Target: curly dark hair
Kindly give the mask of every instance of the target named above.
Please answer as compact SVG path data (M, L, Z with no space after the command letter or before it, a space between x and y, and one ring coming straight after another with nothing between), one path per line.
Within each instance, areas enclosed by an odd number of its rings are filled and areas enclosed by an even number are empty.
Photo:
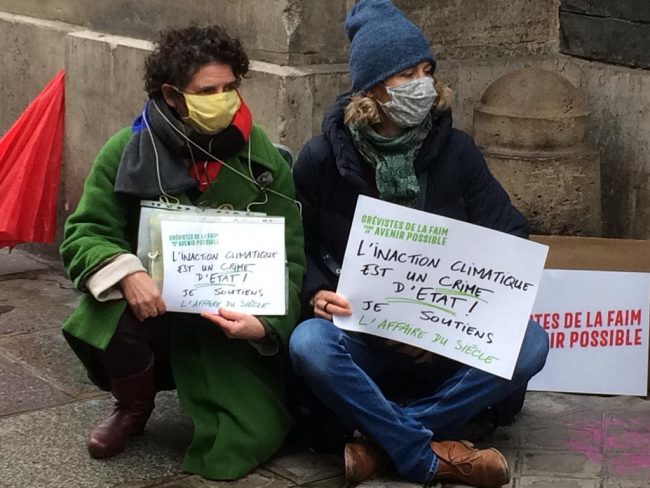
M146 91L151 98L162 96L161 88L164 83L170 84L182 89L186 87L195 73L206 64L214 62L230 65L238 81L248 73L249 61L239 40L229 36L221 26L202 27L192 26L188 28L168 30L162 32L153 52L146 58L144 79Z

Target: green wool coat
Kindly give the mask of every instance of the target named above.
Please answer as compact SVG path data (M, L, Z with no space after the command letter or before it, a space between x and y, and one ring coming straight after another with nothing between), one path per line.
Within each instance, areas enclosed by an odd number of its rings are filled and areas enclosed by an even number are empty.
M299 292L305 267L302 226L297 204L267 192L268 202L253 208L271 215L285 216L285 234L288 280L288 307L286 316L267 316L263 319L282 345L276 356L262 356L246 341L227 338L218 327L193 314L174 314L171 344L171 362L174 380L182 407L193 418L194 435L183 464L183 470L212 479L238 479L267 460L280 446L292 424L292 419L285 402L285 379L286 345L299 316ZM61 254L66 269L75 286L85 293L81 303L63 325L65 335L97 384L105 387L107 380L97 366L93 350L106 348L127 305L124 299L105 302L97 302L84 288L87 277L107 260L120 253L136 253L139 199L117 195L113 191L117 171L123 151L132 132L127 128L113 135L99 153L86 180L82 197L76 210L67 220ZM249 202L265 200L260 189L224 166L211 186L193 203L184 195L179 197L183 203L231 204L236 210L245 210ZM272 173L273 179L270 188L293 199L294 191L290 168L259 127L254 126L251 134L253 162ZM248 175L248 154L245 150L224 162Z

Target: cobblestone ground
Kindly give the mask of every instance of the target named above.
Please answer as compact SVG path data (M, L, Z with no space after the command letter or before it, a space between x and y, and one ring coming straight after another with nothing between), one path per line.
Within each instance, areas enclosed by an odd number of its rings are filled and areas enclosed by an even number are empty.
M181 410L173 393L160 394L157 398L157 407L144 435L135 440L127 452L108 461L91 460L84 449L88 428L110 409L110 397L90 384L59 331L60 323L78 302L78 296L56 262L22 251L6 252L0 252L0 487L34 488L61 487L187 488L212 487L280 488L296 486L333 487L344 486L340 455L311 453L306 449L289 448L247 478L233 483L212 482L180 472L180 462L191 435L191 423ZM644 398L537 393L529 393L523 412L512 426L498 429L480 443L500 448L509 460L513 476L510 488L631 488L650 487L650 403ZM367 487L410 486L387 474L362 485Z

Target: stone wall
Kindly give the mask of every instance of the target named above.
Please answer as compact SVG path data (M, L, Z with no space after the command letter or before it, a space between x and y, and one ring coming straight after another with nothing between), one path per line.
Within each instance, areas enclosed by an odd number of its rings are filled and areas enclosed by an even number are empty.
M135 2L122 0L0 0L4 32L0 32L8 51L4 53L4 78L0 89L18 99L15 103L4 107L0 127L3 132L37 91L16 92L9 88L27 68L44 74L31 79L36 87L52 70L39 70L39 63L46 62L60 70L65 64L62 40L41 42L38 36L59 26L59 32L82 30L134 39L153 40L160 29L192 23L221 23L242 40L260 72L259 79L290 87L286 82L300 78L309 78L316 105L327 105L333 101L336 92L346 89L349 85L344 77L347 45L343 27L345 13L355 0L264 0L195 0L181 3L162 0L142 0ZM439 59L458 60L557 53L558 0L540 0L531 4L530 0L444 0L437 2L418 0L397 0L396 4L402 8L413 21L422 26ZM258 120L269 118L270 129L296 148L304 142L305 131L294 133L289 129L282 129L285 121L305 114L273 114L270 107L292 107L291 96L287 91L286 100L267 99L255 90L249 90L265 115ZM34 38L12 38L11 23L34 34ZM318 130L319 120L299 125ZM315 107L306 114L318 116L323 108ZM122 105L125 115L133 108L129 105ZM295 68L283 72L284 65ZM278 94L277 86L270 91ZM77 57L75 63L84 59Z
M130 124L133 118L141 109L146 99L141 83L143 61L153 46L146 41L83 30L74 32L67 36L65 44L66 94L64 161L62 176L63 214L67 215L76 205L81 195L82 187L78 182L83 181L98 150L109 137L120 128Z
M60 188L59 227L78 202L86 175L98 150L113 132L129 124L142 108L146 99L142 81L144 59L153 47L149 40L105 33L63 22L7 13L0 11L0 43L3 47L0 86L4 96L0 98L0 133L4 133L49 80L61 69L66 70L66 98L64 156ZM285 144L296 151L319 129L324 110L339 93L348 89L347 64L324 64L288 66L253 59L249 77L245 82L242 91L252 109L256 121L265 127L272 140ZM54 8L50 13L53 17L58 10ZM18 4L26 7L29 2Z
M593 145L599 148L602 156L602 204L604 227L608 235L650 238L650 3L646 0L562 0L560 15L562 52L591 60L623 65L619 66L576 59L571 62L580 69L579 85L586 94L592 114L589 136Z
M13 123L28 104L65 65L65 41L66 35L80 28L59 22L22 17L0 12L0 78L0 134L4 133Z
M561 50L568 54L590 59L635 67L650 68L650 2L643 0L562 0L560 13L561 29Z
M302 64L343 63L346 59L346 42L342 26L345 13L352 0L195 0L179 2L163 0L0 0L0 11L77 25L93 31L153 41L161 29L192 24L202 25L217 24L225 25L231 34L242 39L251 58L272 63L297 65Z
M599 63L576 60L575 64L579 67L581 74L580 86L587 95L587 100L592 113L589 135L592 145L600 149L602 160L602 207L606 235L650 239L650 71L618 67Z
M472 132L473 110L484 92L491 83L507 73L525 67L535 66L555 72L563 76L584 93L590 113L587 133L589 146L599 149L601 156L601 174L603 235L611 237L624 237L650 239L650 71L598 63L560 54L547 56L504 57L493 59L450 61L440 63L439 69L442 76L451 83L455 91L454 110L454 126Z
M173 3L163 0L47 0L0 0L0 37L2 69L0 73L0 132L4 132L57 70L66 68L66 125L61 202L61 220L74 208L93 157L110 132L131 122L146 100L142 87L142 62L158 29L192 23L221 23L242 39L252 59L250 79L244 82L243 91L258 123L262 124L273 139L297 151L312 134L318 133L323 112L337 94L349 89L346 61L347 42L343 28L343 16L355 0L197 0ZM451 84L456 94L454 112L455 126L471 132L473 106L492 82L505 73L524 66L537 66L558 72L584 91L593 112L590 135L602 154L604 234L609 236L650 237L650 186L648 180L650 172L648 119L650 72L590 62L559 54L559 0L394 0L424 30L439 60L438 76Z
M430 40L434 51L440 59L459 60L463 59L550 54L558 52L558 16L559 0L395 0L395 4L402 8L416 24L420 26Z

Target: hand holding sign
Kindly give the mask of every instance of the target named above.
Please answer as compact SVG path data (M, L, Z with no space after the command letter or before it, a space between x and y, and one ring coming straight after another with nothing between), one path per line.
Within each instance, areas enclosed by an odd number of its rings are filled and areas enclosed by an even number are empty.
M224 332L227 337L231 338L249 340L257 340L262 339L267 335L264 327L258 318L254 316L220 308L218 314L206 313L208 312L201 313L201 316L219 326Z
M352 312L348 301L343 297L334 292L327 290L319 290L313 297L310 302L314 309L314 315L331 321L334 315L345 316L350 316Z
M126 276L119 282L122 289L124 296L137 319L141 321L151 317L155 317L166 313L166 305L154 281L143 270Z

